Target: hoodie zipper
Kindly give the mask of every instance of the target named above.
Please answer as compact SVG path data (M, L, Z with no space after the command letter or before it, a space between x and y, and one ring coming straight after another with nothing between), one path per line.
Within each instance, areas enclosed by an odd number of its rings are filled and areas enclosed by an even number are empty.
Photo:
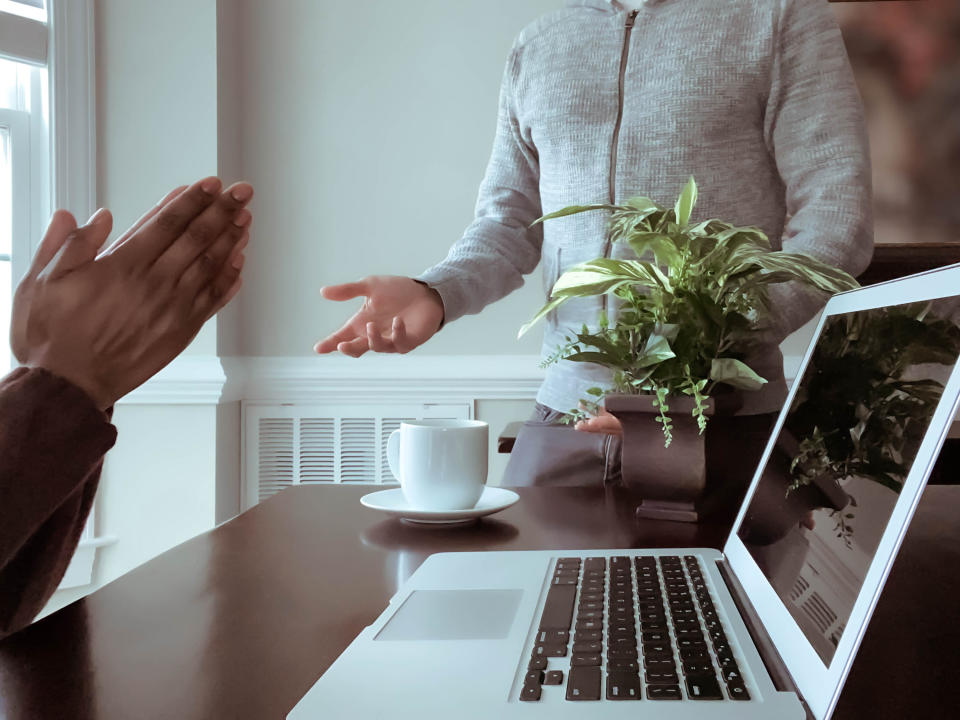
M612 138L610 156L609 185L609 204L616 204L616 177L619 137L624 105L624 89L626 68L629 52L629 43L633 27L639 10L634 9L627 14L625 22L618 81L618 108ZM613 248L608 238L605 242L604 257L609 257ZM604 294L603 299L603 309L606 313L609 298Z
M626 68L629 52L629 41L635 21L639 11L635 9L628 13L625 24L622 47L618 83L618 109L612 139L610 157L609 195L610 204L615 204L616 176L619 136L624 106L624 89Z

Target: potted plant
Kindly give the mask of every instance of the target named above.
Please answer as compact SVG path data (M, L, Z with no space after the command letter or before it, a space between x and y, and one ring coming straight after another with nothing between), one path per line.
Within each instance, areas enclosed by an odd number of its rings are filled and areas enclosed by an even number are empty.
M564 360L601 364L613 371L611 388L591 388L584 408L569 411L569 422L596 411L601 403L619 419L624 433L622 471L625 482L638 487L644 498L639 515L693 521L701 515L697 507L707 483L707 445L711 444L710 415L733 415L739 404L737 393L757 390L767 382L745 362L770 316L766 289L772 284L795 280L831 294L856 287L856 281L846 273L807 256L773 250L765 234L757 227L738 227L718 219L690 223L697 196L697 185L691 177L672 208L661 207L647 197L633 197L623 205L598 204L568 207L541 217L536 223L588 211L609 211L608 239L631 247L636 259L597 258L570 268L554 283L549 300L520 331L521 335L548 313L573 298L611 293L621 306L614 318L601 317L597 328L582 327L545 362ZM731 422L717 424L734 439L738 435ZM649 431L657 422L661 432Z

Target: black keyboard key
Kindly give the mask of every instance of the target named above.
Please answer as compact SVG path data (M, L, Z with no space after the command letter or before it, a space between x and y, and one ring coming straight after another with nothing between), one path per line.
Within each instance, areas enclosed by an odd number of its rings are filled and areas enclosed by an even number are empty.
M712 663L707 659L694 659L690 660L684 660L681 665L683 674L688 677L699 677L714 674L714 669Z
M601 630L603 624L601 620L585 619L587 620L577 620L576 627L575 625L577 631L586 630Z
M668 660L663 660L648 658L644 658L643 662L646 672L675 672L676 668L674 661L672 659Z
M537 638L536 642L539 644L565 644L569 643L569 632L564 630L540 630L537 634Z
M645 679L648 684L654 685L673 684L679 684L679 679L676 672L645 672Z
M695 662L699 661L706 662L710 662L710 655L705 646L693 646L695 647L682 648L679 652L680 658L684 661L688 661Z
M585 610L577 613L577 620L602 620L604 615L603 610L593 611L589 611Z
M588 602L603 602L604 597L602 592L597 593L595 592L581 592L580 599L581 603Z
M566 690L566 699L573 701L599 700L601 692L601 668L596 666L588 667L572 667L569 672Z
M639 672L639 663L635 660L627 660L619 659L609 660L608 658L607 665L608 671L621 670L630 671L634 673Z
M643 628L642 635L643 644L652 643L669 643L670 639L669 634L665 632L649 631Z
M648 685L647 692L648 698L652 700L682 700L681 691L679 685Z
M571 659L571 667L579 667L600 666L603 657L599 654L595 654L575 653Z
M558 670L547 671L542 685L563 685L563 671Z
M579 642L574 644L573 649L573 654L598 654L602 652L602 643L597 641L592 642Z
M642 696L642 688L639 676L636 672L620 671L614 671L607 674L606 687L606 698L609 700L640 700Z
M638 655L636 647L621 648L608 649L607 655L608 659L623 659L627 660L632 659L636 659Z
M524 685L542 684L544 677L544 672L541 670L530 670L526 675L524 681Z
M744 685L742 683L738 684L731 683L726 686L731 700L750 700L750 696Z
M584 642L593 642L602 641L603 637L603 634L601 630L590 630L588 631L578 631L575 633L574 640L575 643Z
M528 670L545 670L547 666L547 658L544 656L534 656L530 661L528 665Z
M577 588L573 586L552 586L548 592L539 628L543 630L569 630L573 615L574 604Z
M603 607L603 603L600 601L585 602L581 601L578 608L578 611L602 611Z
M524 685L519 696L521 701L537 701L541 700L542 688L538 682L537 684L528 685Z
M732 683L743 683L743 679L738 668L732 668L730 669L725 669L721 672L724 681L729 684Z
M533 651L533 657L565 657L567 654L567 644L550 643L552 644L536 644Z
M721 700L725 698L715 677L711 676L700 676L687 679L687 691L688 697L692 700Z
M631 648L635 649L637 645L636 638L634 637L612 637L608 643L608 647L612 649L627 648Z
M578 577L574 575L575 576L555 576L553 579L551 584L554 586L576 586L578 583Z
M597 570L606 570L606 559L603 557L589 557L585 559L584 567L586 571Z

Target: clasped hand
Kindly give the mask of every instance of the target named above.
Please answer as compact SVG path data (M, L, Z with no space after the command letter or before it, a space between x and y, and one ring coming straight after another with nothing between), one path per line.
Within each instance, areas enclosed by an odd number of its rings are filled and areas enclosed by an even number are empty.
M108 248L102 249L113 227L110 212L101 209L81 228L69 211L56 211L30 268L15 292L11 326L11 348L21 365L44 368L83 389L104 410L163 368L191 342L205 322L230 301L238 290L252 215L245 207L254 194L251 185L239 182L222 191L218 178L208 178L188 187L175 189Z

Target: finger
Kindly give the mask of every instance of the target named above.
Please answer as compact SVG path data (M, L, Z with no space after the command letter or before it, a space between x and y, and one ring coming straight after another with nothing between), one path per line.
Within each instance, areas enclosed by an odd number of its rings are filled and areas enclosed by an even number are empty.
M622 427L619 421L615 416L608 414L604 414L578 422L575 426L576 431L619 435L622 434Z
M244 207L253 197L253 187L246 183L237 183L228 188L217 197L216 201L211 204L190 222L180 237L176 238L154 263L151 272L158 272L168 278L177 278L199 257L206 253L231 223L240 228L246 228L252 220L252 214Z
M73 215L65 210L57 210L52 216L46 232L33 259L27 276L34 279L50 262L58 252L70 234L77 229L77 222Z
M161 209L188 188L182 184L165 195L158 203L145 213L104 251L100 255L106 255L113 252L122 245L138 230L148 221L154 217Z
M369 345L366 337L359 337L354 340L340 343L337 347L337 350L343 354L352 357L359 357L369 350Z
M381 333L373 322L369 322L366 326L367 338L369 347L373 352L383 353L394 352L393 344Z
M336 332L323 339L314 346L314 351L319 354L324 354L336 351L341 343L352 341L360 337L354 328L353 317L349 322L342 327Z
M189 224L218 199L221 183L217 177L209 177L195 183L172 199L130 236L114 253L131 267L144 268L151 266L172 244L182 236Z
M249 224L249 214L245 217L237 216L234 222L229 223L220 236L183 271L177 283L177 290L183 297L192 303L198 294L202 292L207 285L216 278L231 258L234 249L241 241L247 233ZM163 272L155 265L150 272ZM236 224L237 220L243 221L241 225Z
M413 349L415 345L407 334L404 321L398 316L393 318L392 331L392 338L395 351L399 353L404 354Z
M218 312L231 301L241 287L241 280L242 262L239 268L232 264L226 264L215 279L205 287L197 297L194 304L194 317L199 319L201 325Z
M336 301L346 301L357 297L369 295L370 290L368 281L365 279L360 281L325 287L321 288L321 295L326 299Z
M51 277L58 277L94 260L99 249L107 239L112 228L112 216L109 211L102 209L94 214L86 225L76 229L68 235L57 254L48 266L47 270Z

